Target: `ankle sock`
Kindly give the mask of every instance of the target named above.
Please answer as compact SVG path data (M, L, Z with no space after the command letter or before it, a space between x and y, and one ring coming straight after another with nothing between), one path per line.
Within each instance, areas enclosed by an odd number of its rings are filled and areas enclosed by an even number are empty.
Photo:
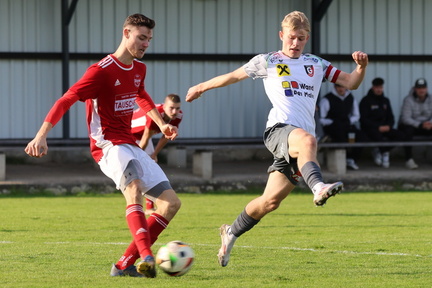
M303 176L303 178L306 183L311 189L315 194L314 186L320 183L324 183L322 176L321 170L317 163L313 162L314 161L310 161L306 163L305 163L301 169L301 173Z
M243 210L243 211L237 218L233 223L231 226L231 230L232 234L236 237L240 236L254 227L261 220L256 220L247 214L245 210Z
M128 247L125 252L116 264L115 266L119 269L123 270L130 266L131 265L133 265L140 256L137 248L134 241L132 241L130 245Z

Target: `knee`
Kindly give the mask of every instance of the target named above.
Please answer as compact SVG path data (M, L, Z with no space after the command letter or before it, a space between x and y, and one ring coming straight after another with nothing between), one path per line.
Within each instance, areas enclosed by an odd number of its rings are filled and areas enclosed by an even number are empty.
M168 196L164 195L165 197L160 198L156 200L158 214L159 213L160 213L168 219L172 219L176 214L179 210L181 206L181 201L177 196L175 193L169 193Z
M169 203L169 210L174 213L175 213L181 208L181 204L182 204L180 199L177 197L173 198Z
M270 212L274 211L279 208L281 202L275 199L269 199L265 201L265 207L266 213L270 213Z
M303 147L306 147L310 149L316 149L317 147L317 142L315 137L310 134L306 134L301 141Z

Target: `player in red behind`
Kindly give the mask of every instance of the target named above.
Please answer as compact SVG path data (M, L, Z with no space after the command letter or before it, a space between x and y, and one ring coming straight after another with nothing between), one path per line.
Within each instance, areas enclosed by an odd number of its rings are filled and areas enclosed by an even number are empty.
M132 122L132 132L141 148L154 160L158 162L157 156L163 148L168 142L170 140L162 136L159 140L155 148L151 139L155 135L161 133L159 126L147 115L143 109L139 108L134 110ZM165 122L170 124L178 128L183 116L181 109L181 102L180 97L176 94L170 94L165 97L164 103L155 105ZM147 198L146 201L146 207L145 214L148 215L152 214L156 209L153 201Z
M177 127L165 123L145 89L144 82L146 71L145 64L137 60L143 57L153 35L154 21L141 14L133 14L126 18L123 28L122 40L117 50L100 61L90 66L81 79L76 82L52 107L35 137L25 148L25 152L32 157L42 157L48 153L47 134L76 101L85 101L91 152L94 159L106 175L114 181L118 189L122 191L126 201L126 218L133 240L122 257L111 269L111 276L156 277L154 256L151 250L151 246L179 210L181 203L163 171L137 144L130 128L135 101L155 122L166 138L173 140L177 137ZM146 220L142 206L144 196L156 201L158 210ZM135 266L134 264L138 257L142 260Z

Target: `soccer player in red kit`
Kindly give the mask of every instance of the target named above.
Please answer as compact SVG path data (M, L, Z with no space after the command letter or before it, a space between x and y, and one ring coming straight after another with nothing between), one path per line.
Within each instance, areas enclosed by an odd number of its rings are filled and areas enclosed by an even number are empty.
M151 250L151 246L179 210L181 203L163 171L137 144L131 132L131 122L135 101L155 122L166 137L172 140L177 137L177 128L164 122L153 101L145 90L144 83L146 72L145 64L137 60L143 57L153 35L155 21L141 14L134 14L127 17L123 26L122 40L117 50L100 61L90 66L86 72L52 107L35 137L25 148L25 152L32 157L42 157L48 153L47 135L70 107L78 101L85 101L91 153L94 159L99 165L104 174L111 178L122 192L126 201L126 218L133 240L119 261L111 267L111 276L156 277L154 256ZM144 197L155 201L158 209L146 220L143 209ZM140 257L140 263L134 265Z
M169 140L161 136L155 148L151 140L152 136L161 133L160 129L156 123L147 115L143 109L138 108L133 111L132 126L132 132L135 137L138 144L152 159L158 162L157 156L162 149L167 144ZM181 101L179 95L175 94L170 94L165 97L164 103L155 105L165 122L170 124L178 128L183 118L183 113L181 109ZM151 215L155 210L154 202L147 198L146 201L145 215Z

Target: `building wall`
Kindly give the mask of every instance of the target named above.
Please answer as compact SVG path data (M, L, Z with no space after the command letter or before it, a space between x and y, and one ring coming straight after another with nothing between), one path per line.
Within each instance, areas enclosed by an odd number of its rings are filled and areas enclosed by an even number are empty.
M71 53L112 53L121 41L121 27L126 16L138 11L156 20L153 40L147 53L188 54L255 54L281 49L278 33L283 16L293 10L302 10L311 18L311 1L261 0L79 0L69 28ZM431 11L431 1L421 0L396 1L388 0L334 0L321 24L321 52L325 54L349 54L356 50L363 50L370 54L432 54L431 38L426 28L432 25L425 11ZM27 59L10 59L0 58L0 65L0 122L0 138L33 138L51 105L62 95L61 60ZM185 118L180 128L181 137L260 137L263 131L270 105L266 97L260 80L248 79L240 83L208 92L198 101L191 103L181 103ZM0 41L0 52L61 52L61 0L0 0L0 33L5 41ZM146 55L143 60L149 67L145 86L156 102L161 102L167 93L177 93L183 98L190 86L217 75L231 71L244 64L244 60L234 61L166 60L146 60ZM365 81L358 90L352 93L359 99L366 94L375 75L386 79L385 88L397 115L403 97L417 77L425 76L429 81L431 66L429 62L408 62L402 61L370 63ZM70 137L87 137L84 104L78 102L70 111ZM70 84L74 83L95 60L70 60ZM333 61L333 65L350 72L354 67L353 62ZM62 137L61 121L50 133L50 137ZM326 93L330 88L330 84L323 84L322 93ZM311 51L309 44L305 51Z
M424 77L432 84L432 61L414 61L402 56L419 55L432 55L432 31L428 28L432 26L432 18L429 13L432 9L432 1L428 0L334 0L322 22L321 29L321 53L338 54L349 54L357 50L362 50L371 55L402 55L395 61L381 61L379 57L374 61L370 62L364 82L353 94L359 102L371 87L372 80L376 77L382 77L385 81L385 95L390 98L392 106L396 119L398 119L403 99L409 92L417 78ZM350 63L333 62L336 66L348 71L354 70L354 64ZM328 83L322 89L322 93L331 89Z

